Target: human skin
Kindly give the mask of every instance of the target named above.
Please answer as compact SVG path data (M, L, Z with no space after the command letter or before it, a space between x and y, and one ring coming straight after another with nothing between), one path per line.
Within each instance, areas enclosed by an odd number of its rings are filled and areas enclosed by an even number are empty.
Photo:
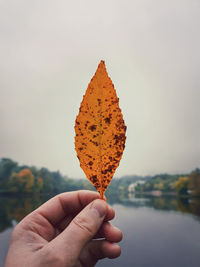
M5 267L70 267L91 267L95 265L99 259L108 258L115 258L119 256L121 252L120 247L116 243L122 240L122 232L108 222L114 218L114 211L111 207L107 205L106 201L99 199L99 194L92 191L82 190L80 191L63 193L56 196L45 203L37 209L25 217L15 228L12 234Z

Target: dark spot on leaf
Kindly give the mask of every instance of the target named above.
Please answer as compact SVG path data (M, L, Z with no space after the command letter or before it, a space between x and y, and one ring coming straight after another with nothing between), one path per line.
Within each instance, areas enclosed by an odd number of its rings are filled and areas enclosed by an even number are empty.
M101 99L98 98L97 100L98 102L99 107L101 104Z
M110 117L108 117L103 120L108 124L110 124Z
M89 128L89 130L93 131L96 130L97 126L98 125L91 125Z
M117 151L116 155L118 156L116 157L120 157L122 153L123 152Z
M93 183L96 183L97 181L97 175L94 175L90 178Z

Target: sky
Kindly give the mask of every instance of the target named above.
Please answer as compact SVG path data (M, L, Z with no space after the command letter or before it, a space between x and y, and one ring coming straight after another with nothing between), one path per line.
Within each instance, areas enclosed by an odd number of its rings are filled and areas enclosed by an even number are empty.
M64 0L0 0L0 157L8 157L22 164L34 165L38 167L44 166L52 170L59 170L70 177L84 177L74 150L74 123L84 93L100 61L105 60L108 73L114 83L127 127L127 138L126 147L119 167L116 172L115 177L134 174L143 175L151 175L161 173L187 173L200 166L200 72L200 33L200 2L196 0L171 0L167 1L153 0L76 0L72 1Z

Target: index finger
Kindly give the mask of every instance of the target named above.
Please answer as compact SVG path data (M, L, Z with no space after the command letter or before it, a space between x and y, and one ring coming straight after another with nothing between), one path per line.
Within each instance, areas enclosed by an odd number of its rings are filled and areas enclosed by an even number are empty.
M56 196L49 200L33 212L34 213L38 213L48 220L51 224L55 226L57 224L63 219L68 216L71 215L79 213L81 210L91 202L96 199L100 198L99 194L96 192L91 191L87 190L78 190L80 191L69 192L63 193Z

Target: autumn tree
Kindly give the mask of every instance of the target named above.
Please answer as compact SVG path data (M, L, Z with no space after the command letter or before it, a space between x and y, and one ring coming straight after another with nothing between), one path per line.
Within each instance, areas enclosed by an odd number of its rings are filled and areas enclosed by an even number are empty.
M11 176L9 180L9 184L11 191L16 192L32 192L34 187L34 177L30 169L26 168L27 169L23 169L18 173L14 172Z
M189 181L189 177L185 176L187 177L180 177L176 183L176 190L178 194L188 194L188 187Z

